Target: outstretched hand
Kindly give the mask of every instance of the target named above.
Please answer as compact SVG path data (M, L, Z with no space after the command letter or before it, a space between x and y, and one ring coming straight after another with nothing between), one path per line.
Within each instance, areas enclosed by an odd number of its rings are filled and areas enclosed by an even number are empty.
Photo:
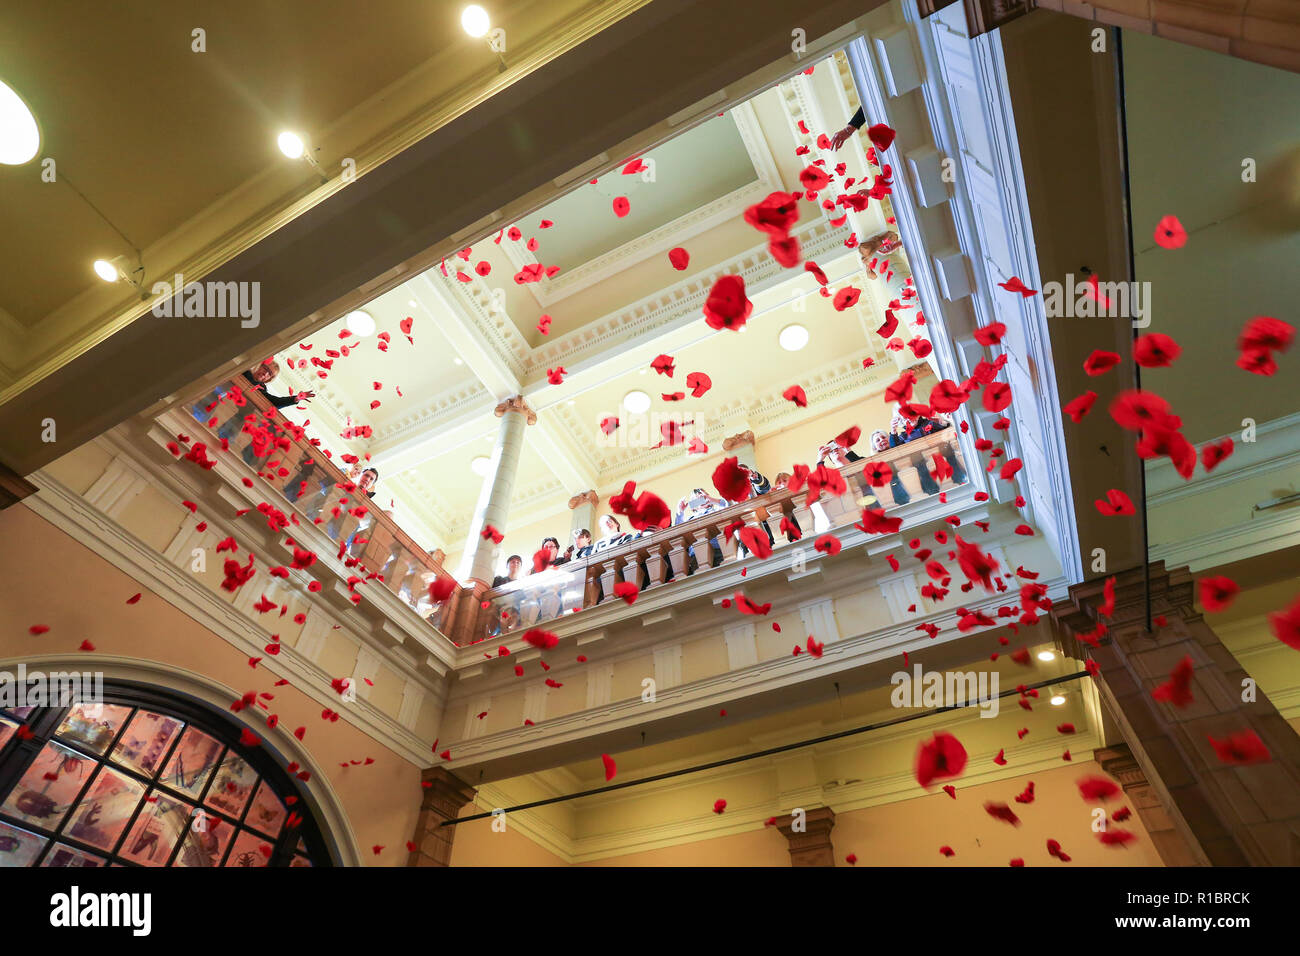
M848 125L836 133L831 139L831 146L834 151L838 151L851 136L856 132L856 128L851 125Z

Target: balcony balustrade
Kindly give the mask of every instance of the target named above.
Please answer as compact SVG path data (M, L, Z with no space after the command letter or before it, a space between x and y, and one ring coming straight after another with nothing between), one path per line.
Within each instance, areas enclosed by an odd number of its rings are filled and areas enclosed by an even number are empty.
M527 629L574 612L618 601L614 585L627 581L641 590L656 589L753 557L735 533L727 534L727 528L755 527L766 535L775 555L797 540L810 547L814 537L844 529L859 521L865 503L883 508L887 513L965 483L965 468L954 429L947 428L840 468L847 489L841 494L823 493L809 504L807 491L775 490L676 525L596 542L586 554L576 556L566 564L532 574L486 593L472 640L476 641ZM870 465L888 463L896 478L881 487L871 488L863 473ZM935 454L949 461L954 474L939 483L930 472ZM783 518L799 532L780 530Z

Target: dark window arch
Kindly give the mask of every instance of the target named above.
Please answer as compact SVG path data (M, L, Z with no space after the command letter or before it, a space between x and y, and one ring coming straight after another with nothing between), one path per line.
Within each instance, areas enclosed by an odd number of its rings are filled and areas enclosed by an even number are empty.
M17 707L16 694L0 698L0 866L333 866L332 846L318 825L318 809L267 746L242 746L240 725L208 704L178 693L129 681L103 681L98 713L92 705L25 698L29 706Z

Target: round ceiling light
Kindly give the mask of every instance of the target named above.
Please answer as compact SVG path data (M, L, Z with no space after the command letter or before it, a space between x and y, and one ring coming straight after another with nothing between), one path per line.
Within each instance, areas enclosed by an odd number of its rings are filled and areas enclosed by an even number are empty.
M461 24L466 33L471 37L478 38L485 36L490 28L490 17L484 8L478 5L470 5L463 10L461 17Z
M788 351L798 351L805 347L809 340L809 333L806 327L798 324L792 324L783 328L779 334L778 341L782 348Z
M1049 699L1052 706L1062 706L1065 702L1065 696L1058 694Z
M296 134L286 130L280 134L277 140L278 147L285 156L292 159L300 158L304 154L305 147L302 139Z
M119 278L119 273L117 267L112 263L107 260L99 259L94 261L93 268L97 276L105 282L116 282Z
M0 81L0 164L11 165L21 165L27 163L37 155L40 147L40 133L33 113L14 90Z
M1037 656L1038 660L1045 662L1049 662L1055 659L1055 655L1053 651L1045 650L1038 653Z
M651 402L649 394L640 390L632 390L626 394L623 400L623 407L629 412L635 414L641 414L645 412L649 409Z
M354 310L345 316L345 323L348 330L358 337L365 337L374 333L376 326L374 319L370 314L362 310Z
M487 474L490 464L490 459L486 456L477 456L471 460L470 466L472 471L478 476L483 477Z

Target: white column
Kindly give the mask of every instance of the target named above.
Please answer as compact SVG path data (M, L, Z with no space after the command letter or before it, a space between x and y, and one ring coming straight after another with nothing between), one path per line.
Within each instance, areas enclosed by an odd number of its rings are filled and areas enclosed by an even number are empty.
M508 531L506 524L518 463L523 446L525 426L536 422L536 413L529 408L520 395L501 402L494 411L502 421L467 536L464 553L468 557L461 564L468 577L491 584L493 555L497 545L481 536L484 525L491 524L502 531Z

